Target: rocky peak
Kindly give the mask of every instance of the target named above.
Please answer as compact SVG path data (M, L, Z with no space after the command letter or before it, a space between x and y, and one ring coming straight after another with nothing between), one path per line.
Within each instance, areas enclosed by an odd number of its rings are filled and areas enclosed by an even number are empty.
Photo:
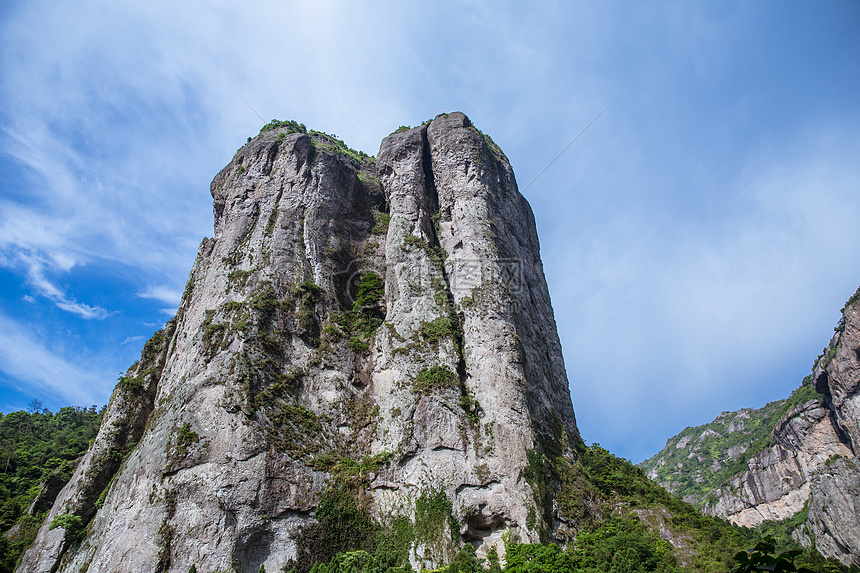
M360 544L379 526L405 532L398 547L417 569L448 561L463 543L472 543L482 556L509 532L525 542L563 534L563 521L550 492L529 483L530 456L549 448L572 459L579 440L532 214L503 152L461 113L452 113L384 138L376 161L333 138L292 122L272 122L244 146L212 182L215 236L202 242L176 318L150 342L114 392L100 435L57 500L18 571L188 571L193 564L200 570L278 571L293 565L305 572L311 563ZM87 533L79 541L57 517L78 515Z

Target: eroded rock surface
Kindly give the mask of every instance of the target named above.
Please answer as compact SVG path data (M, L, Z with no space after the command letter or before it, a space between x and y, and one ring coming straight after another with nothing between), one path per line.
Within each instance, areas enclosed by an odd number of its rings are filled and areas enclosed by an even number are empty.
M202 242L178 313L115 390L97 440L57 500L19 572L114 572L215 570L278 571L302 555L298 534L317 522L317 510L326 486L349 468L360 499L379 522L416 518L416 500L442 495L459 530L449 535L447 521L411 545L411 562L429 567L451 558L461 543L473 543L481 556L509 530L525 541L537 541L540 528L553 533L558 524L535 506L534 493L523 476L527 453L549 440L569 446L579 441L552 309L542 269L534 219L504 154L459 112L385 138L375 162L330 137L292 124L275 125L242 147L212 183L216 234ZM81 543L67 543L64 528L49 529L54 516L79 514L87 530Z
M860 452L860 288L842 309L842 317L831 343L813 369L813 379L817 390L825 395L827 405L834 414L834 429L852 450L853 454L837 460L816 476L811 485L808 525L822 554L837 558L845 564L860 565L860 470L857 457Z
M851 451L840 439L835 430L828 411L813 400L794 408L778 423L773 433L776 444L747 461L748 470L732 478L727 487L715 490L712 495L718 500L707 508L708 513L728 518L733 523L753 528L764 521L781 520L792 516L803 509L808 499L812 477L823 468L828 460L851 455Z

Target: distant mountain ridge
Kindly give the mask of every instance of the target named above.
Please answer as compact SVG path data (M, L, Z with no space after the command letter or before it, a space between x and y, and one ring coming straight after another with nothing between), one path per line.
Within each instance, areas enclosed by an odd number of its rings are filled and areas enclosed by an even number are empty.
M649 477L675 493L683 492L682 496L685 501L704 509L718 501L713 491L727 482L731 477L748 469L749 460L776 444L773 431L779 421L795 407L813 400L823 404L824 396L815 392L810 374L789 398L771 402L758 409L745 408L732 412L723 412L710 423L688 428L668 440L663 450L638 465L648 472Z
M788 399L772 402L761 408L721 413L713 422L685 430L670 439L659 453L640 464L649 477L708 514L726 518L739 525L756 526L776 521L795 523L793 538L805 544L813 544L826 556L836 558L846 564L860 565L860 471L857 458L860 436L857 417L860 412L860 292L859 288L842 309L842 317L828 346L814 363L812 371Z

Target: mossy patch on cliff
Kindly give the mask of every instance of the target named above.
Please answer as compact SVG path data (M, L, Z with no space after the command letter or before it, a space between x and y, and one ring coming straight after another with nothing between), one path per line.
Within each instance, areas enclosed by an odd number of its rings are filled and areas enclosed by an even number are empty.
M352 350L359 355L369 351L369 341L385 320L385 313L381 303L384 293L384 282L380 276L371 271L362 275L359 281L358 288L352 307L347 311L330 315L331 320L341 328L346 335Z
M413 393L426 395L442 390L456 388L459 384L459 377L449 367L442 365L439 365L423 369L416 375L413 385Z
M368 493L370 474L389 461L391 456L385 453L356 460L344 457L337 457L330 454L319 457L313 463L317 469L329 471L329 478L316 510L316 523L301 528L297 537L297 557L293 563L298 573L306 573L317 563L328 563L339 553L357 550L374 553L376 548L376 539L381 530L380 526L370 515L370 498Z
M189 453L189 448L195 444L200 443L200 437L196 432L191 429L190 423L186 422L175 430L165 449L165 453L167 460L165 468L168 472L176 470L180 465Z
M442 489L432 489L427 491L423 491L415 503L415 520L414 525L415 541L425 546L425 551L437 558L443 557L451 543L458 541L459 525L453 516L451 502Z
M458 331L459 325L456 321L449 316L441 316L430 322L423 322L418 330L425 341L435 346L442 340L449 338L453 338L454 334Z

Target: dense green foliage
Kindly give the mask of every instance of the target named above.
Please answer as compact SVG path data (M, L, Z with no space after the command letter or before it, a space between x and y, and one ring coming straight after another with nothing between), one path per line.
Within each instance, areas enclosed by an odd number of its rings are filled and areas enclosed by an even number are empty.
M96 406L85 408L64 407L54 414L34 402L33 412L19 411L0 416L0 461L3 465L0 475L0 528L5 535L0 535L0 573L12 571L20 554L32 541L45 513L53 499L42 499L43 486L52 485L55 494L70 478L77 460L86 450L98 431L102 415ZM34 517L24 513L35 499L37 503ZM15 532L7 538L5 534L16 524Z
M551 544L507 544L505 573L600 573L679 572L670 544L646 530L643 524L632 517L613 516L598 527L580 534L574 543L565 550Z
M259 133L262 134L263 132L277 129L286 128L284 133L288 134L295 133L307 133L307 130L304 124L291 120L280 121L276 119L274 119L262 127Z
M579 459L571 464L557 448L545 447L545 452L539 459L535 453L530 453L526 477L534 482L533 488L539 492L536 498L546 500L546 493L541 494L541 488L555 491L555 496L562 514L579 523L580 528L577 543L586 535L598 533L604 541L600 547L613 546L608 540L612 531L623 533L629 543L634 536L640 538L641 543L658 551L647 531L669 530L675 538L684 540L685 549L679 552L679 562L686 570L707 572L723 572L727 570L735 553L750 543L750 532L718 519L703 515L694 507L674 497L661 487L649 480L642 469L594 444L580 449ZM603 530L619 515L625 519L635 519L643 524L644 529L628 527ZM618 513L622 506L637 513ZM660 567L668 567L671 563L661 561Z
M64 538L69 543L75 543L83 538L85 532L82 518L78 515L70 514L59 514L50 523L49 529L62 528L64 531Z
M773 431L778 422L794 407L814 399L824 399L814 389L811 377L807 377L788 399L771 402L761 408L722 414L713 422L684 430L669 440L661 452L641 464L646 471L656 470L656 482L669 485L678 496L696 499L701 508L715 500L708 495L712 490L726 486L733 476L746 470L749 459L774 445Z
M758 571L768 571L776 573L814 573L811 569L805 567L795 568L794 560L803 552L799 550L792 550L775 555L776 545L772 537L766 537L750 551L743 551L738 553L735 558L737 565L730 573L752 573Z
M373 272L368 272L362 276L359 282L358 291L353 307L353 311L368 310L378 311L379 303L384 293L384 284L381 277Z
M434 366L430 368L422 369L416 376L413 387L413 392L417 394L430 394L438 390L456 388L459 383L459 377L448 366Z

